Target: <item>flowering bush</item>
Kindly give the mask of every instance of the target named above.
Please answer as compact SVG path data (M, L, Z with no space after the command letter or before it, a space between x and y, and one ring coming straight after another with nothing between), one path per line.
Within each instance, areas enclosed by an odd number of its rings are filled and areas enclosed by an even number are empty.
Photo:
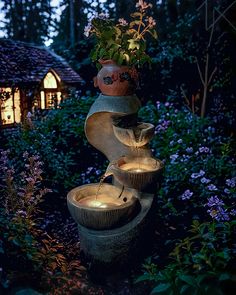
M117 64L122 65L122 64L134 66L135 65L142 66L144 63L152 61L146 52L146 41L145 36L148 34L157 40L157 34L155 28L156 23L152 16L147 16L147 9L153 6L142 0L139 0L136 5L137 11L131 14L132 21L129 24L124 18L120 18L118 23L116 23L112 20L107 18L107 15L101 14L98 16L93 18L85 28L85 36L95 36L95 46L91 53L91 57L92 61L97 61L100 59L113 59Z
M158 251L144 265L144 273L137 281L149 280L153 283L153 293L162 294L224 294L224 288L230 288L231 284L236 284L234 280L236 244L235 238L236 224L235 218L236 200L236 171L235 140L222 134L221 130L215 128L214 123L207 118L201 120L187 108L173 103L170 97L167 102L163 103L157 101L156 105L150 103L141 109L140 114L143 121L151 120L156 126L156 135L151 143L154 154L165 162L165 173L163 183L157 199L158 205L158 241L163 240L158 247Z
M42 216L43 212L39 204L45 200L45 195L52 190L42 187L42 182L43 165L38 155L29 155L27 151L22 156L24 164L23 169L18 167L17 162L13 159L9 160L9 151L1 151L0 162L0 234L0 292L2 284L5 291L13 285L18 283L19 278L26 279L28 284L34 284L38 288L42 288L46 290L51 290L53 286L56 288L57 283L65 280L65 277L70 277L72 272L76 272L76 276L77 282L81 277L82 269L79 260L75 257L79 247L67 241L64 242L58 238L53 238L47 231L46 218ZM67 228L67 234L69 233Z
M149 103L140 110L141 121L151 122L156 125L155 135L151 143L153 154L165 162L165 173L161 189L156 199L158 204L156 214L152 221L157 222L156 233L156 252L144 265L144 274L139 280L148 280L152 283L156 293L171 294L215 294L222 295L221 288L235 280L232 274L235 270L235 232L236 186L235 139L223 135L209 118L201 119L196 116L187 108L173 103L170 97L166 103ZM2 153L1 166L1 174L4 184L1 188L0 231L0 280L3 286L14 282L13 273L19 276L21 269L16 269L16 258L20 265L24 265L37 277L39 282L43 282L56 294L60 294L62 289L69 293L79 288L87 294L87 282L80 274L85 274L76 255L79 251L77 228L71 217L66 218L65 197L68 187L97 181L107 165L86 143L84 138L83 125L91 101L81 98L81 100L68 100L62 104L62 108L51 112L41 120L32 120L32 126L12 136L8 145L10 149L10 161L6 153ZM63 189L63 202L57 198L55 203L51 196L42 203L44 191L41 180L45 176L51 178L53 182L46 182L56 189L62 184ZM45 205L48 212L42 212ZM87 153L94 156L86 157ZM39 160L44 158L44 164Z
M87 97L82 97L78 99L74 98L65 100L60 106L60 109L51 110L46 115L37 117L35 113L31 118L33 126L25 125L7 138L7 146L10 152L12 158L18 159L18 165L22 167L22 161L21 156L26 150L30 153L37 153L44 162L44 179L49 187L56 191L72 188L78 184L82 184L81 173L87 169L87 165L92 165L94 157L99 166L98 153L93 150L84 137L84 122L90 106L93 102L93 98ZM93 157L87 157L86 161L79 160L86 158L87 153L93 154Z

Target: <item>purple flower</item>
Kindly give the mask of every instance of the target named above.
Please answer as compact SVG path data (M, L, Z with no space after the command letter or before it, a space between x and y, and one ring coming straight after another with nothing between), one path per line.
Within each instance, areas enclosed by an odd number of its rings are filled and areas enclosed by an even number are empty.
M174 154L170 156L171 162L171 163L175 162L175 160L180 156L178 154Z
M18 210L16 213L16 215L23 217L24 217L28 214L26 212L22 210Z
M199 174L197 173L192 173L191 176L191 178L195 179L199 177Z
M167 107L171 104L168 102L166 102L165 105Z
M186 147L186 152L188 153L192 153L193 152L193 148L192 147L188 147L187 149Z
M213 191L217 191L218 190L216 186L213 184L211 184L207 186L208 190Z
M101 174L101 170L99 169L98 168L95 172L96 175L100 175Z
M227 179L226 182L226 183L229 187L234 188L236 183L236 177L235 177L231 179Z
M157 125L155 129L155 134L156 134L161 131L165 131L167 129L171 122L168 120L159 120L159 123L161 123Z
M157 109L159 109L161 104L160 101L157 101L156 104Z
M176 142L180 144L184 141L181 139L180 139Z
M233 208L230 212L230 215L235 216L236 214L236 210L234 209Z
M210 179L208 179L204 177L202 179L201 177L201 181L200 179L201 183L206 184L210 182Z
M199 173L193 173L191 174L191 178L195 179L203 176L204 174L205 176L205 171L201 170L200 169Z
M90 174L93 169L93 167L88 167L86 173L86 174Z
M229 194L230 194L230 190L227 188L225 188L224 191L224 193Z
M199 150L200 153L208 153L210 151L208 147L200 147Z
M217 197L219 196L214 195L216 196L211 196L213 197L208 198L208 203L205 205L209 207L219 206L223 206L224 204L224 202Z
M230 219L229 216L229 215L225 209L221 207L217 207L215 208L211 208L208 210L207 211L213 219L217 220L218 221L228 221Z
M187 190L181 195L181 199L184 200L190 199L193 194L193 191L192 193L189 189Z

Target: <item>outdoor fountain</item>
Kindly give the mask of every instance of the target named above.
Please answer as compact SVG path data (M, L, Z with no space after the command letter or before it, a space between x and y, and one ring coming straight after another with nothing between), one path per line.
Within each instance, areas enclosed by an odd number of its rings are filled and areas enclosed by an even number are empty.
M111 96L100 94L91 107L85 122L85 133L89 142L106 156L110 162L100 183L82 185L71 190L68 194L67 199L69 211L74 219L78 224L81 250L89 261L103 265L122 266L136 259L147 240L150 231L153 203L154 197L159 187L163 164L160 160L154 158L148 145L154 134L154 125L136 121L137 113L140 107L140 102L136 95L116 96ZM102 182L108 176L113 176L112 184Z

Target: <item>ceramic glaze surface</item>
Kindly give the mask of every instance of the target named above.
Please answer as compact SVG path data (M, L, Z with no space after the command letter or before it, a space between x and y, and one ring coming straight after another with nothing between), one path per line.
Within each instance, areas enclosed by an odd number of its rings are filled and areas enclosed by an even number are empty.
M135 68L131 68L127 66L119 66L112 60L101 60L99 61L102 66L101 70L98 73L96 78L95 76L94 83L95 87L99 87L100 91L105 95L116 96L123 96L130 95L134 94L137 84L138 77L137 72Z

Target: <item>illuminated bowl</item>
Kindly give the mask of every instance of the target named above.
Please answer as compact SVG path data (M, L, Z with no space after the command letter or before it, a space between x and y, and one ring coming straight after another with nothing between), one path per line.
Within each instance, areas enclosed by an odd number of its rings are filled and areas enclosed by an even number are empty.
M158 181L163 171L164 165L161 161L152 157L128 157L124 156L120 158L115 162L110 165L109 170L110 174L113 174L120 183L127 187L133 188L141 191L146 189L151 185L155 185Z
M119 141L128 146L140 147L146 144L151 140L154 135L155 126L153 124L140 122L138 126L133 128L122 128L118 126L114 125L113 126L113 130L116 137Z
M130 220L134 215L137 210L139 201L133 194L131 191L127 190L122 191L122 189L106 183L103 183L99 190L98 195L96 199L96 194L98 190L99 184L88 184L77 187L73 189L68 193L67 198L67 202L68 208L72 216L76 222L88 228L101 230L104 229L110 229L122 225Z

